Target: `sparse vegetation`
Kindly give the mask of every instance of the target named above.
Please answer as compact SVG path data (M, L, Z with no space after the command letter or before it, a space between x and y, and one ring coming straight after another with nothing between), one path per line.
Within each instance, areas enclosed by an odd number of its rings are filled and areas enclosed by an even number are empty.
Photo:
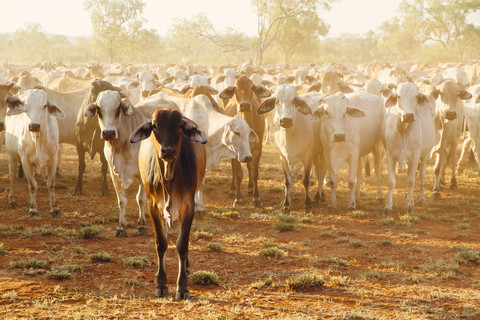
M200 285L211 285L209 284L215 285L219 285L219 280L217 274L213 272L202 270L201 270L194 273L190 276L190 278L193 284Z
M310 272L305 272L301 274L292 277L287 280L287 287L292 290L306 290L317 287L322 287L326 282L323 276Z
M79 236L85 239L89 239L98 238L103 232L103 227L99 225L91 225L93 226L87 225L89 226L84 226L79 229Z
M142 269L148 266L149 265L149 261L147 257L141 256L137 256L133 257L128 257L123 259L123 262L126 266L134 268Z
M105 252L98 252L90 255L90 260L97 262L110 262L112 259L111 255Z

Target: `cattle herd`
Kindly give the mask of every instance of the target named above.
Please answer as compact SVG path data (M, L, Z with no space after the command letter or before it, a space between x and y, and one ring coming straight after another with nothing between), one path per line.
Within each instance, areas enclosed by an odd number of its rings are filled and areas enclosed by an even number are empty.
M15 176L27 178L30 197L29 215L38 215L36 175L45 170L51 215L57 216L61 214L55 195L55 175L61 168L61 143L75 145L78 156L78 176L74 194L82 194L86 153L93 158L98 152L102 165L100 188L106 194L108 169L118 198L119 218L116 237L126 237L125 211L127 202L126 190L138 182L137 202L139 211L138 230L143 235L146 231L145 211L147 207L153 223L158 260L155 295L167 296L165 260L168 227L178 220L181 229L176 244L179 262L176 299L189 299L187 277L189 270L188 243L194 212L204 211L203 184L206 172L219 165L221 158L231 158L232 174L231 190L235 196L233 207L245 201L241 191L243 176L242 162L246 164L248 175L248 192L253 206L261 207L261 191L258 187L259 167L263 144L274 140L277 145L285 178L285 191L282 204L283 212L290 213L293 177L300 163L303 167L303 184L305 188L305 210L311 210L313 203L325 199L324 184L330 187L330 208L337 207L336 189L339 171L346 165L350 208L356 208L364 169L369 175L369 165L373 158L377 187L377 198L382 199L382 165L386 163L388 193L384 202L384 213L392 213L396 174L406 171L407 179L406 201L409 212L414 210L414 189L417 170L419 179L418 202L424 202L424 180L427 160L435 156L433 196L440 199L445 182L445 168L451 167L450 187L456 187L456 167L472 152L480 171L480 64L421 65L408 63L391 65L374 63L365 65L308 65L290 69L275 65L263 67L246 63L240 66L206 66L178 65L164 66L111 64L73 65L42 63L33 67L2 62L0 66L0 143L5 145L9 166L10 186L8 207L15 207ZM313 201L310 195L311 179L316 179L318 185ZM461 154L458 160L456 152L462 134L464 139Z

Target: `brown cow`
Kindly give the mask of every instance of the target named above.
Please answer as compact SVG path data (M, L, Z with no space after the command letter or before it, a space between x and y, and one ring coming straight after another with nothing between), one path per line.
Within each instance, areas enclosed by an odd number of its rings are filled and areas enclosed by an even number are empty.
M198 129L197 125L187 118L183 117L180 111L160 108L153 113L151 121L145 122L132 132L129 142L134 143L143 140L139 153L139 169L141 178L146 190L149 210L155 234L155 242L158 261L156 277L155 296L165 297L168 293L165 260L165 254L168 246L167 235L167 225L171 226L178 218L181 224L179 235L177 239L176 246L179 262L179 272L177 280L176 300L186 299L190 297L187 285L187 277L189 270L188 250L189 236L194 214L194 194L201 185L205 174L206 154L203 144L207 142L206 134Z
M225 114L232 116L239 115L244 118L250 127L254 130L258 137L258 142L250 142L250 146L253 158L247 165L249 176L248 193L253 195L252 203L256 207L260 207L261 203L258 190L258 179L259 163L262 152L262 144L265 127L265 123L264 116L257 113L261 102L260 98L266 98L270 96L271 92L263 86L254 85L249 78L242 76L235 81L235 86L224 89L219 95L221 99L229 99L234 98L226 107ZM234 206L243 203L240 187L243 177L243 173L240 162L236 159L232 159L232 172L233 176L232 183L232 189L235 189L235 195Z

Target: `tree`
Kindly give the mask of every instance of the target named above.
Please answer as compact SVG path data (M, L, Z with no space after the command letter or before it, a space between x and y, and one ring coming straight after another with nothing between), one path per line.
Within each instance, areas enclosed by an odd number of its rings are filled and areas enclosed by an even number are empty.
M250 0L257 12L258 32L258 37L256 45L256 63L260 65L263 63L263 56L265 52L277 38L285 23L291 19L301 19L313 14L317 15L320 10L329 10L331 4L337 0ZM319 17L318 22L322 21Z
M110 63L121 54L125 52L125 48L129 45L131 40L133 40L134 31L141 29L142 21L140 17L143 12L144 4L141 0L85 0L84 7L91 15L92 31L92 38L95 49L100 53L106 55Z
M30 23L26 22L24 28L19 29L15 31L13 39L14 49L16 57L20 61L29 62L33 62L33 63L45 60L48 58L48 39L41 25L37 23Z
M415 31L411 25L402 24L399 18L396 17L391 20L385 22L377 29L378 33L378 42L377 46L379 51L379 55L385 60L389 62L392 61L404 61L410 59L417 59L418 57L419 50L422 46L422 41L415 37Z
M435 42L440 44L445 49L456 55L459 59L463 59L465 47L465 35L479 29L472 24L468 23L467 16L480 10L480 0L464 0L460 1L442 0L403 0L399 8L400 11L403 15L403 23L412 28L420 41L424 43L429 42Z

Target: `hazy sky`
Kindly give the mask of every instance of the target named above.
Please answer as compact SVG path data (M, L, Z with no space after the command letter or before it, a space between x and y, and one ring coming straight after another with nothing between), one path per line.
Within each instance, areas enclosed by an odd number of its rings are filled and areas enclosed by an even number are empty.
M205 13L217 31L223 31L230 26L250 36L257 35L256 17L249 0L143 0L146 5L142 16L147 20L145 27L155 29L159 35L165 35L175 18L189 18L201 12ZM44 28L45 32L73 36L90 36L90 22L89 15L83 8L84 0L0 0L3 15L0 19L0 32L11 32L24 27L25 22L37 22ZM330 25L330 32L327 37L336 37L343 33L353 33L362 35L366 32L374 29L390 18L396 15L396 11L401 0L341 0L332 6L332 10L326 13L322 13L321 17ZM474 17L476 24L480 24L480 14Z

